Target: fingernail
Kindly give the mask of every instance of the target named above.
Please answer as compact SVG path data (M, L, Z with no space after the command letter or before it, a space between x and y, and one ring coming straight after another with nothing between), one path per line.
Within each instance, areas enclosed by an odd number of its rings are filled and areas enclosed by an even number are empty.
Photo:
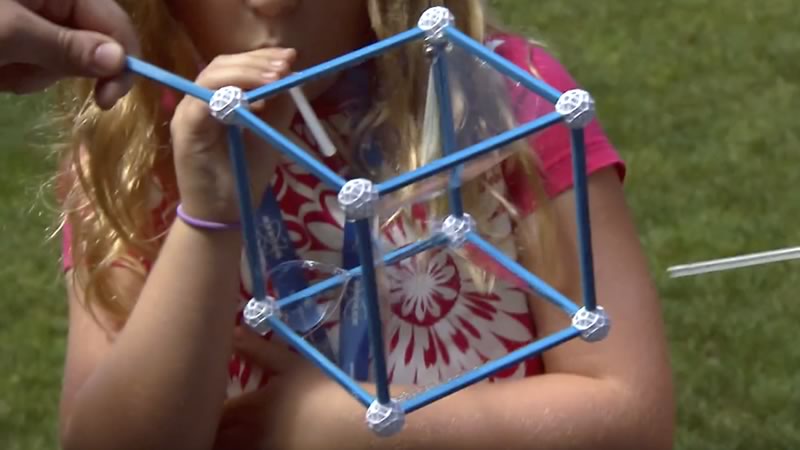
M94 57L94 61L96 68L103 72L102 75L110 75L115 73L120 69L122 61L124 57L124 52L122 48L119 44L109 42L101 45L95 50Z
M276 74L272 72L266 72L262 74L262 76L263 78L268 81L276 80L278 78L277 74Z
M269 64L274 68L276 69L280 69L284 68L285 64L283 61L273 61Z

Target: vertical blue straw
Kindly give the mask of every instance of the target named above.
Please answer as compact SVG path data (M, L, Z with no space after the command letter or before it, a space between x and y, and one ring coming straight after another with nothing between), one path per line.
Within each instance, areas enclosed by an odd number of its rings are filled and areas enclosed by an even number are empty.
M456 149L454 123L448 75L448 68L445 49L442 45L432 44L435 52L433 63L434 80L439 108L443 155L451 155ZM463 165L459 165L451 171L449 189L450 206L452 214L458 217L463 215L463 204L460 187L461 183L461 174L463 170Z
M573 150L573 166L577 225L578 231L579 257L584 303L586 310L593 311L596 307L596 297L594 280L593 257L587 174L587 170L585 154L585 134L584 129L571 130L571 138Z
M258 249L258 244L255 217L249 183L249 177L244 153L245 147L242 136L242 132L237 126L228 126L228 136L230 157L234 168L239 201L240 212L242 220L244 242L252 279L254 299L262 301L266 299L266 292L262 262Z
M368 321L368 331L371 343L375 373L377 396L378 402L386 406L391 400L389 390L388 378L379 302L379 295L377 287L377 281L372 248L371 229L369 219L356 220L357 241L363 275L362 277Z

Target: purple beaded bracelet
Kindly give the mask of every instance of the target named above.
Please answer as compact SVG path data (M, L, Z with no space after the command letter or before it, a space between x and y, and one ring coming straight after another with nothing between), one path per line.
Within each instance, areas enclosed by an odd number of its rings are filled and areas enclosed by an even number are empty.
M195 218L185 213L181 204L179 204L176 211L178 217L183 221L189 225L197 228L209 230L220 231L237 229L241 226L238 222L230 223L222 223L206 221L201 219Z

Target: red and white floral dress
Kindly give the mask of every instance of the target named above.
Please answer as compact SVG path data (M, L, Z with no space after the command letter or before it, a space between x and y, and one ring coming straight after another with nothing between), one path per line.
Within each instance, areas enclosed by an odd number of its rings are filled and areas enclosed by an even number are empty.
M538 338L525 292L500 278L489 293L476 286L466 261L445 250L426 252L426 264L417 264L411 259L385 268L386 281L384 338L387 345L387 363L391 382L406 385L431 386L442 382L532 342ZM278 166L273 187L292 241L300 258L341 267L344 218L337 201L337 193L298 165L288 162ZM486 43L491 49L525 69L530 71L561 92L577 87L576 83L560 63L544 50L517 36L497 35ZM542 165L548 195L557 195L572 186L571 148L568 131L560 124L530 137L530 141ZM587 128L586 143L587 166L590 173L613 165L624 178L624 164L596 121ZM354 119L335 101L324 98L314 103L315 110L329 131L333 131L337 140L347 142ZM533 197L520 173L506 173L494 181L493 187L525 214L533 210ZM234 356L230 363L229 396L256 389L264 380L260 371ZM515 93L517 122L526 122L553 111L553 106L533 94ZM327 159L320 155L315 142L302 119L297 117L292 129L297 138L334 170L346 177L347 163L337 155ZM385 229L383 245L396 248L416 242L419 237L411 228L398 225ZM520 378L542 373L544 368L540 358L534 358L499 373L494 379ZM492 225L495 233L513 234L513 222L499 205ZM338 314L333 314L324 327L335 352L338 332ZM243 277L240 308L250 299L246 256L242 252ZM175 202L160 197L157 211L173 211ZM64 266L71 267L69 239L64 239ZM514 259L517 250L511 245L502 250ZM162 217L168 224L174 216Z

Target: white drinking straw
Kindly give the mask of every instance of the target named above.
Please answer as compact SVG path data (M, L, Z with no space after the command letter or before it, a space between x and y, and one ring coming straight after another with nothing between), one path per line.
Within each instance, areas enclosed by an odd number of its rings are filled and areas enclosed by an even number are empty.
M298 109L308 126L319 147L322 154L327 157L331 157L336 153L336 149L330 138L324 129L320 121L300 87L294 87L289 90L290 94Z

